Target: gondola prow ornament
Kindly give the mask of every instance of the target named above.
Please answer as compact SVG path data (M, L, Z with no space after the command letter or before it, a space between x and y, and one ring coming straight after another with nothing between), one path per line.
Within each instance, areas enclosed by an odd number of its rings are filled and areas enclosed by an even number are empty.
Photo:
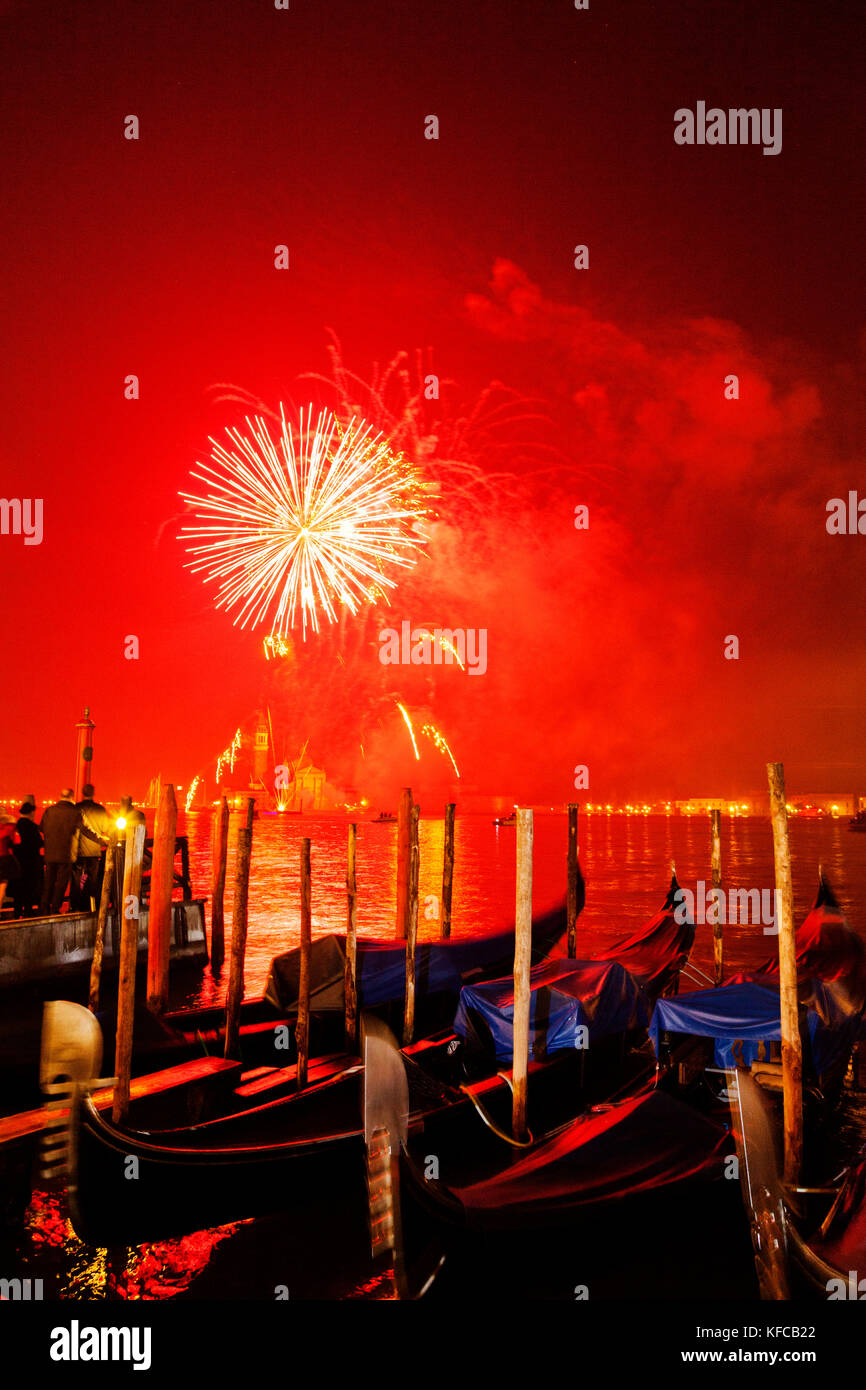
M77 1132L80 1098L98 1087L114 1084L114 1078L99 1079L103 1049L102 1030L96 1017L86 1008L70 1001L49 1001L44 1004L40 1062L40 1088L46 1097L45 1108L46 1114L41 1146L41 1178L48 1180L65 1176L70 1198L75 1190Z
M400 1213L400 1149L407 1142L409 1108L408 1085L404 1063L393 1036L382 1021L366 1013L363 1018L364 1084L364 1115L371 1249L374 1258L389 1252L393 1254L395 1281L400 1299L406 1296Z

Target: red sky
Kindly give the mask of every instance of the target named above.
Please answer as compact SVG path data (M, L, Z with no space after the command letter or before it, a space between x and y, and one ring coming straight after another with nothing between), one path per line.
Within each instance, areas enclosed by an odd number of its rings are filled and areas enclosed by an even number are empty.
M579 13L565 1L410 5L294 0L288 13L261 4L82 3L62 8L3 5L3 247L2 496L44 499L44 543L0 535L6 611L2 795L54 795L72 777L73 725L87 703L97 723L95 777L103 796L142 795L155 771L187 785L274 687L256 635L238 631L183 566L178 490L233 414L208 388L232 381L269 403L329 399L300 373L327 371L328 328L338 335L346 363L365 378L401 350L426 349L432 370L457 383L444 405L457 414L493 379L546 404L533 455L478 453L481 469L513 468L525 485L440 522L427 559L386 616L489 630L487 675L407 673L398 690L446 731L470 788L528 799L569 800L573 765L589 765L591 798L726 793L763 786L766 759L783 758L795 788L866 791L863 612L864 537L826 535L825 502L866 486L862 465L862 101L854 54L863 51L863 18L850 6L819 13L812 3L592 5ZM383 693L374 640L354 644L351 672L323 654L303 653L291 731L336 778L374 777L383 795L408 780L437 791L442 768L416 768L387 703L360 709L365 681ZM674 145L674 110L697 104L783 108L783 152ZM376 775L348 755L363 735ZM573 530L574 504L590 506L590 531ZM140 375L141 400L122 399L127 373ZM291 270L273 269L276 244L290 245ZM725 635L740 636L740 661L723 660ZM572 268L576 243L590 246L590 270ZM740 376L740 400L723 400L727 374ZM142 122L138 142L122 138L128 113ZM424 140L424 118L439 115L440 140ZM139 636L140 660L123 659L126 635ZM557 471L528 476L552 450Z

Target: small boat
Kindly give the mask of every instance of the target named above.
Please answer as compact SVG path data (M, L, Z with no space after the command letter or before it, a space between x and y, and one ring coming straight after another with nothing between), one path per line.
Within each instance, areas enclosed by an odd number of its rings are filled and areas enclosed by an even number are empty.
M391 812L380 812L378 816L373 819L372 824L378 824L391 823L396 822L397 818L395 814Z
M849 830L861 833L866 833L866 809L858 812L854 817L849 820Z
M515 826L517 822L516 813L512 813L504 817L496 818L493 820L493 824L498 827Z

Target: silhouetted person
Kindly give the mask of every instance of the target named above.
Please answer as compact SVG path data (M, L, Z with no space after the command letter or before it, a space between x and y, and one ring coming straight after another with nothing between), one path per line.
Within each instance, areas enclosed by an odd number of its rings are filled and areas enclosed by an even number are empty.
M14 891L14 884L20 877L20 867L14 851L17 846L17 835L15 823L12 817L5 813L0 815L0 911L2 909L8 890L10 894Z
M70 905L73 910L94 911L98 908L105 846L108 840L110 818L105 806L93 799L95 789L92 784L86 784L82 789L84 798L75 805L81 814L81 824L76 861L73 871L73 886L70 892Z
M44 837L45 874L40 910L43 915L59 913L70 878L72 867L76 857L78 833L81 822L81 813L73 802L73 793L71 789L63 789L59 801L47 807L42 816L41 827Z
M118 820L124 819L127 826L146 822L146 818L143 812L139 809L135 807L132 798L127 796L122 798L118 815Z
M16 825L19 843L15 848L15 853L21 869L21 876L13 885L12 893L15 906L13 916L17 918L34 916L38 912L43 888L44 873L42 852L43 846L43 836L35 821L36 806L34 802L26 800L19 808L19 818Z

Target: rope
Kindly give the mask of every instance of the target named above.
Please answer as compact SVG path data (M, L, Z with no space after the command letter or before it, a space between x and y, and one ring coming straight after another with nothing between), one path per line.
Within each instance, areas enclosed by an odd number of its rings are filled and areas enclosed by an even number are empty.
M483 1122L494 1134L504 1142L512 1147L524 1149L532 1147L535 1142L531 1132L527 1130L529 1137L526 1141L517 1140L507 1134L498 1127L484 1109L480 1102L468 1086L463 1085L459 1088L469 1098ZM508 1084L513 1093L513 1085L511 1079L505 1072L496 1073Z

